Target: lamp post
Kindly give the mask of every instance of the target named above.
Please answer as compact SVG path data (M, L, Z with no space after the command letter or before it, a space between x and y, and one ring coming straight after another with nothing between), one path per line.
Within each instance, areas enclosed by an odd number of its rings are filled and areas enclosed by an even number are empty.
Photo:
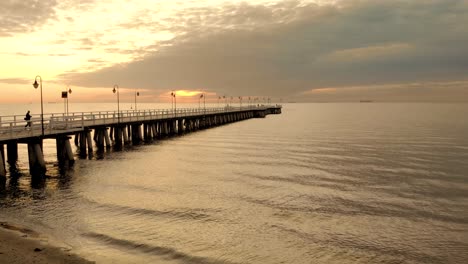
M69 96L67 96L67 116L69 113ZM68 90L68 95L72 93L72 89L70 87Z
M42 77L38 75L37 75L33 84L33 86L36 90L40 85L41 101L41 125L42 137L44 137L44 131L43 108L43 103L42 86ZM39 83L38 85L37 78L39 78Z
M137 96L139 96L140 95L138 91L135 90L135 111L137 111Z
M202 97L203 99L203 94L200 94L199 99L198 97L199 101L198 99L199 103L198 101L199 105L199 109L198 109L200 113L201 108L200 103Z
M242 106L242 97L241 96L237 97L239 98L240 108L241 110Z
M177 112L176 103L176 92L171 92L171 97L173 97L174 103L174 110L173 108L175 115L175 117L177 117L176 112Z
M62 98L64 98L65 108L65 115L67 115L68 117L69 111L69 94L73 93L72 92L71 88L68 86L67 85L68 90L62 91Z
M117 93L117 101L118 109L117 113L118 119L118 124L120 124L120 114L119 99L119 86L116 84L115 84L112 91L113 91L114 94Z
M175 92L171 91L171 111L174 111L174 93Z

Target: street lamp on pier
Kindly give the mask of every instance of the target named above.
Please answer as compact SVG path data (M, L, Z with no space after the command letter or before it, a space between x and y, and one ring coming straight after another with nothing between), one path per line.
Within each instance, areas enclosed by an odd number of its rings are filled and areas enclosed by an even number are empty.
M73 93L72 92L71 88L68 86L67 85L68 90L62 91L62 98L64 98L65 108L65 113L68 117L69 111L69 94Z
M117 103L118 109L117 113L118 119L118 124L120 124L120 108L119 103L120 105L119 100L119 87L116 83L113 87L113 90L112 90L114 94L117 93Z
M199 112L201 109L200 103L202 97L204 101L204 112L206 112L206 103L205 99L206 97L204 93L202 93L201 95L200 93L199 100Z
M43 109L43 102L42 85L42 77L38 75L37 75L33 84L33 86L36 90L39 86L40 87L41 99L41 125L42 137L44 137L44 126ZM39 77L39 85L37 81L37 80Z
M200 113L201 108L200 101L201 103L201 98L203 98L203 94L200 94L199 98L198 99L199 103L198 101L199 105L199 109L198 110Z
M135 111L137 111L137 96L139 96L140 95L138 91L135 90Z
M175 114L175 118L177 116L176 114L177 110L176 105L176 92L171 92L171 97L173 98L174 102L174 108L173 110Z

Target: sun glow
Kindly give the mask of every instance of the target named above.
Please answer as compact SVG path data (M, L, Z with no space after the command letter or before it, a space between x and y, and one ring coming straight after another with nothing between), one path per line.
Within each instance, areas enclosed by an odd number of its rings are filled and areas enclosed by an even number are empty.
M175 91L175 92L177 96L186 97L190 97L202 94L204 92L200 91L183 90L179 90Z

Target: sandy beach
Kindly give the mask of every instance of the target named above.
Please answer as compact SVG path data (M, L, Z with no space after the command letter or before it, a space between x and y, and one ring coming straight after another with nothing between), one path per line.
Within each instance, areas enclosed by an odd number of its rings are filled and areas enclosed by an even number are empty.
M70 263L75 264L90 263L94 263L94 262L86 260L72 253L68 250L52 246L45 239L40 239L40 235L34 231L26 228L17 226L10 223L0 222L0 263L8 263L12 264L17 263L35 263L39 264L46 263Z

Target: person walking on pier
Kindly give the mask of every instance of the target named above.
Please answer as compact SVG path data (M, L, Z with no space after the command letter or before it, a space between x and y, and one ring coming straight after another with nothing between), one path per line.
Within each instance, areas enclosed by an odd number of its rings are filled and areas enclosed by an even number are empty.
M31 119L30 111L28 110L25 116L24 120L28 121L27 122L27 125L26 123L25 127L31 127L31 123L30 119Z

